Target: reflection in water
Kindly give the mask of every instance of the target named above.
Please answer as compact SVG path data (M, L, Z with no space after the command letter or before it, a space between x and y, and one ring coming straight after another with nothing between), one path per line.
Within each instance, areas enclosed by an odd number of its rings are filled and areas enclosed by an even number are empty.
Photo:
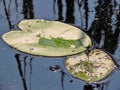
M114 53L115 49L116 50L119 37L119 32L120 34L118 27L119 29L118 22L120 22L117 18L119 17L115 15L117 14L114 11L115 9L110 1L110 0L107 1L99 1L98 6L96 8L96 16L97 20L94 21L89 31L89 34L90 32L92 37L93 35L93 37L96 42L96 47L101 48L103 48L107 50L111 53ZM118 21L113 22L112 19L116 19Z
M23 0L23 9L24 19L33 19L34 18L33 5L33 0Z
M120 30L119 32L120 24L120 14L119 16L117 12L116 14L116 10L119 10L120 7L118 2L113 0L98 1L94 1L94 0L90 2L88 0L84 0L82 1L78 1L78 8L80 13L79 13L81 17L80 18L81 26L79 27L86 29L84 30L88 30L87 33L88 33L92 36L95 41L95 47L100 48L106 49L108 51L113 54L115 54L114 53L118 46L119 36ZM68 1L70 0L65 0L66 6L66 13L65 22L68 23L75 23L75 10L74 12L75 5L74 0ZM64 17L62 15L63 9L63 0L58 0L58 12L59 10L58 16L58 20L63 20ZM92 21L91 17L94 12L95 16ZM94 4L94 7L91 6L91 4ZM91 22L91 27L90 25ZM77 16L79 16L78 14Z
M118 46L120 39L119 34L120 36L120 14L119 9L120 11L120 5L119 0L90 0L92 1L86 0L77 0L78 3L78 6L76 6L75 2L76 0L54 0L54 5L57 5L57 8L53 7L59 12L54 12L52 13L57 13L57 20L62 21L60 20L65 20L66 23L71 23L76 25L88 31L85 31L92 37L95 43L95 48L100 48L104 49L113 54L119 46ZM7 19L8 24L10 29L12 29L14 24L13 23L12 21L16 21L16 19L12 20L12 18L10 15L10 13L14 13L15 14L19 12L23 12L21 16L25 18L24 19L33 18L35 17L33 13L37 11L35 10L33 11L34 6L33 5L33 1L35 6L36 5L34 1L36 0L14 0L16 12L14 12L11 10L9 10L10 6L12 6L10 1L10 3L5 0L1 0L0 2L4 3L3 4L5 14L3 14ZM21 54L16 54L15 57L17 62L20 75L21 76L24 88L24 90L30 90L31 88L32 67L32 60L33 58L27 56L19 55ZM62 67L58 65L56 65L50 67L50 70L55 72L59 72L61 76L61 83L63 90L64 90L65 84L65 76L70 77L64 72ZM104 90L105 86L107 86L107 84L99 84L95 85L86 85L84 86L84 90ZM43 9L43 12L47 12L49 11L44 11ZM48 15L44 16L46 17L50 16ZM18 5L21 5L19 8ZM23 18L20 18L21 21ZM36 3L38 2L40 1L36 1ZM22 1L22 5L20 4ZM44 17L40 17L38 18L42 18ZM38 6L41 7L42 9L42 6ZM20 13L19 16L17 17L20 17ZM48 3L45 4L48 5ZM7 26L6 24L5 28ZM72 82L72 80L69 81ZM17 2L20 1L19 3ZM22 7L22 11L21 9Z
M85 85L83 89L84 90L94 90L92 85Z
M67 7L66 13L66 17L65 22L68 23L74 23L75 18L74 15L74 0L66 0L66 9Z
M107 88L107 84L105 83L101 83L103 84L88 84L84 85L84 86L83 90L107 90L106 86Z
M62 70L62 67L59 65L53 65L55 66L51 66L49 67L50 71L59 72L63 71Z
M66 90L65 89L64 81L66 76L70 78L72 76L69 75L65 72L64 72L63 68L59 65L53 65L55 66L51 66L49 67L50 71L59 72L61 75L61 80L62 90ZM73 81L74 80L70 80L69 83L72 83Z
M63 20L63 15L62 17L63 12L62 14L63 10L63 7L62 0L58 0L57 2L58 6L58 20Z
M8 23L10 29L12 29L12 25L10 19L8 10L6 5L6 1L4 0L3 1L4 9Z
M18 14L18 0L15 0L15 3L16 11Z
M61 80L62 90L64 90L64 78L65 72L63 72L63 70L61 66L59 65L53 65L55 66L51 66L48 68L52 71L56 72L60 72L61 74Z
M28 56L24 56L20 54L16 54L15 57L17 62L20 75L22 79L24 90L31 90L31 84L32 70L32 59L34 58L29 58ZM28 76L28 74L29 74L29 75Z
M65 21L64 22L66 22L66 23L71 23L71 24L74 24L75 21L75 17L74 17L74 0L65 0L65 1L64 0L57 0L57 2L56 2L56 0L54 0L53 4L54 6L53 7L54 14L57 13L57 16L58 17L57 20L61 21L65 19ZM55 3L57 3L57 10L58 12L55 12L56 11L55 9L55 6L56 4ZM65 13L66 15L63 15ZM66 10L65 10L66 9ZM64 11L63 10L64 10ZM64 11L65 11L65 12Z
M85 28L87 31L88 27L88 17L89 11L88 4L88 0L84 0L84 4L85 14Z

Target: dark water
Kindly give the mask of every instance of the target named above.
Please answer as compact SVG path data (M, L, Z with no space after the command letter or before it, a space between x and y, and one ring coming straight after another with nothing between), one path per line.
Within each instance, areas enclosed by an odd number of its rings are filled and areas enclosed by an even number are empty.
M114 62L115 60L117 66L117 70L107 79L106 79L99 84L93 84L89 85L85 82L75 78L70 75L66 70L64 65L64 61L65 57L60 58L53 58L38 56L34 56L23 53L11 48L0 38L0 90L120 90L120 72L119 68L120 62L120 0L0 0L0 36L6 32L7 32L13 29L18 29L17 25L19 21L26 19L34 18L52 20L56 20L60 21L77 26L77 27L82 29L87 33L90 35L94 42L93 48L99 48L103 49L109 53L114 59Z

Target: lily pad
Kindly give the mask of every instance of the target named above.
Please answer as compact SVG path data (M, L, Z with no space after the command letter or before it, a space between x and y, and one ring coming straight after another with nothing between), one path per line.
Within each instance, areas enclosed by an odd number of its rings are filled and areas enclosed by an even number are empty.
M75 77L90 83L99 81L107 77L114 69L115 65L112 59L107 53L102 50L98 49L93 49L95 50L92 50L89 54L83 53L71 56L69 56L65 62L66 69Z
M5 33L2 37L5 42L12 47L23 52L35 55L50 56L63 56L70 55L82 52L86 50L86 49L92 45L91 39L89 37L86 33L79 29L71 25L56 21L41 20L37 19L27 19L29 20L24 20L19 23L18 26L21 29L19 30L15 30Z

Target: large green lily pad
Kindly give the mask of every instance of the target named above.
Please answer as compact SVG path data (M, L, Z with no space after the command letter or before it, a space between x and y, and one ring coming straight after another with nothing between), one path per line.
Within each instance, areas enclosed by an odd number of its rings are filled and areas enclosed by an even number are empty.
M92 45L91 39L89 37L86 33L79 29L75 27L61 22L55 21L42 20L36 19L27 19L29 20L24 20L19 23L18 26L21 29L19 30L15 30L5 33L2 37L5 42L12 47L23 52L35 55L52 56L63 56L70 55L85 51L88 47Z
M83 80L90 83L99 81L103 79L109 75L113 70L115 66L115 65L112 59L108 54L103 51L99 49L95 49L91 51L88 55L85 53L83 53L75 55L68 57L66 61L65 62L66 68L73 76Z

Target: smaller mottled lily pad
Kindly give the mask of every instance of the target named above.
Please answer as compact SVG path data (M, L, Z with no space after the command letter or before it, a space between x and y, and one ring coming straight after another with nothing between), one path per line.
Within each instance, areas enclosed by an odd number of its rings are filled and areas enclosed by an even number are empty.
M98 49L93 49L95 50L92 50L89 54L83 53L71 56L69 56L65 62L66 69L75 77L83 80L90 83L99 81L105 78L114 70L115 66L115 65L112 59L107 53L102 50Z

